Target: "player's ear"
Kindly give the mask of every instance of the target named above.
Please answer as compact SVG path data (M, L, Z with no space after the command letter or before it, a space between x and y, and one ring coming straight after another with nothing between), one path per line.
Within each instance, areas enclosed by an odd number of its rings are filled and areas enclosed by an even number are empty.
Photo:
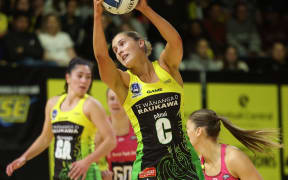
M67 84L71 83L70 82L70 75L71 74L67 73L66 72L65 77Z
M138 41L138 43L140 48L143 49L141 48L145 49L145 40L141 39Z
M203 127L200 127L196 128L196 129L195 133L197 137L203 134L204 132L204 128Z

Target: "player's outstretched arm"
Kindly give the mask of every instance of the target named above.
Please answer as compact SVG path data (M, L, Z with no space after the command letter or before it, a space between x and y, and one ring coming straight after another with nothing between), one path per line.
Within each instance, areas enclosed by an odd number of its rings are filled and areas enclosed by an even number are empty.
M45 120L41 134L28 149L27 151L18 158L9 164L6 168L6 173L9 177L10 176L12 175L14 171L20 168L29 160L40 154L42 152L48 147L53 137L52 127L51 122L50 116L50 112L55 103L58 98L59 97L54 97L49 100L46 104L45 113Z
M95 57L97 61L100 75L102 81L108 85L108 87L115 91L119 97L123 102L126 97L125 93L123 92L118 93L120 92L118 91L122 91L127 88L123 80L124 72L123 72L118 69L113 61L109 55L105 36L102 23L102 17L103 9L102 4L103 0L94 0L94 17L93 38L93 48Z
M138 10L146 16L156 27L162 36L167 42L165 49L162 53L160 58L159 60L161 65L165 64L169 69L170 70L177 70L178 72L178 68L182 60L183 52L182 40L179 34L175 28L167 21L158 14L150 7L148 6L147 1L148 0L140 0L136 8Z

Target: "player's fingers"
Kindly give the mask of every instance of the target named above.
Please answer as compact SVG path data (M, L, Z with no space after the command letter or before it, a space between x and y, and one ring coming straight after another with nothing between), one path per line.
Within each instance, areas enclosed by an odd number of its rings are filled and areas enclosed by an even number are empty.
M11 176L11 164L9 164L6 168L6 174L9 176Z
M70 171L69 176L71 179L76 179L78 177L79 179L80 169L76 166Z
M7 168L8 170L8 175L11 176L14 170L14 169L13 165L14 167L14 163L10 164L9 165Z
M71 165L70 172L69 171L68 175L72 180L74 178L77 172L77 168L76 167Z
M82 179L80 180L85 180L86 178L86 174L85 172L82 176Z
M104 0L94 0L94 3L97 5L101 4L103 1Z

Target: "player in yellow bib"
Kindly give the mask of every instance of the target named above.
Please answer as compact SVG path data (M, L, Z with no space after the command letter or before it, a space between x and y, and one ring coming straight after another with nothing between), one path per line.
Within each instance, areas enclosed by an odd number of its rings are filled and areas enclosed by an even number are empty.
M109 55L103 29L102 21L102 15L103 11L102 4L103 0L94 0L94 23L93 42L95 57L96 57L101 78L117 95L131 121L132 126L137 137L137 156L133 166L132 179L151 180L200 180L204 179L199 159L196 153L188 139L186 133L183 106L183 81L178 68L182 60L183 52L182 41L180 36L173 26L160 16L148 6L146 0L140 0L136 8L154 24L162 36L167 42L166 46L158 60L152 63L148 58L151 51L151 44L140 36L135 32L122 32L116 35L112 42L112 48L119 62L129 70L127 71L118 70Z
M66 93L60 96L56 96L48 100L45 111L45 123L41 134L26 152L7 166L6 172L9 176L17 169L24 165L29 160L33 158L45 150L49 146L54 136L54 143L53 147L54 160L52 165L53 171L53 180L60 180L80 179L85 180L101 180L101 174L95 162L109 153L116 146L116 141L114 133L110 124L108 123L105 111L100 103L95 99L87 94L92 82L92 67L90 63L84 60L75 57L70 63L67 69L66 78ZM94 140L96 132L101 135L103 141L94 150Z

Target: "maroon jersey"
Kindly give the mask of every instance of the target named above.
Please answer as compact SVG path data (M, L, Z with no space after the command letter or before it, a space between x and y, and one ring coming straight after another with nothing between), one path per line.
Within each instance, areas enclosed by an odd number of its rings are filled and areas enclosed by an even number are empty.
M108 165L109 163L109 168L113 173L113 180L131 180L132 171L133 163L136 158L137 140L136 136L135 136L133 128L132 128L130 124L129 132L127 135L121 136L117 136L117 146L111 152L107 157Z

